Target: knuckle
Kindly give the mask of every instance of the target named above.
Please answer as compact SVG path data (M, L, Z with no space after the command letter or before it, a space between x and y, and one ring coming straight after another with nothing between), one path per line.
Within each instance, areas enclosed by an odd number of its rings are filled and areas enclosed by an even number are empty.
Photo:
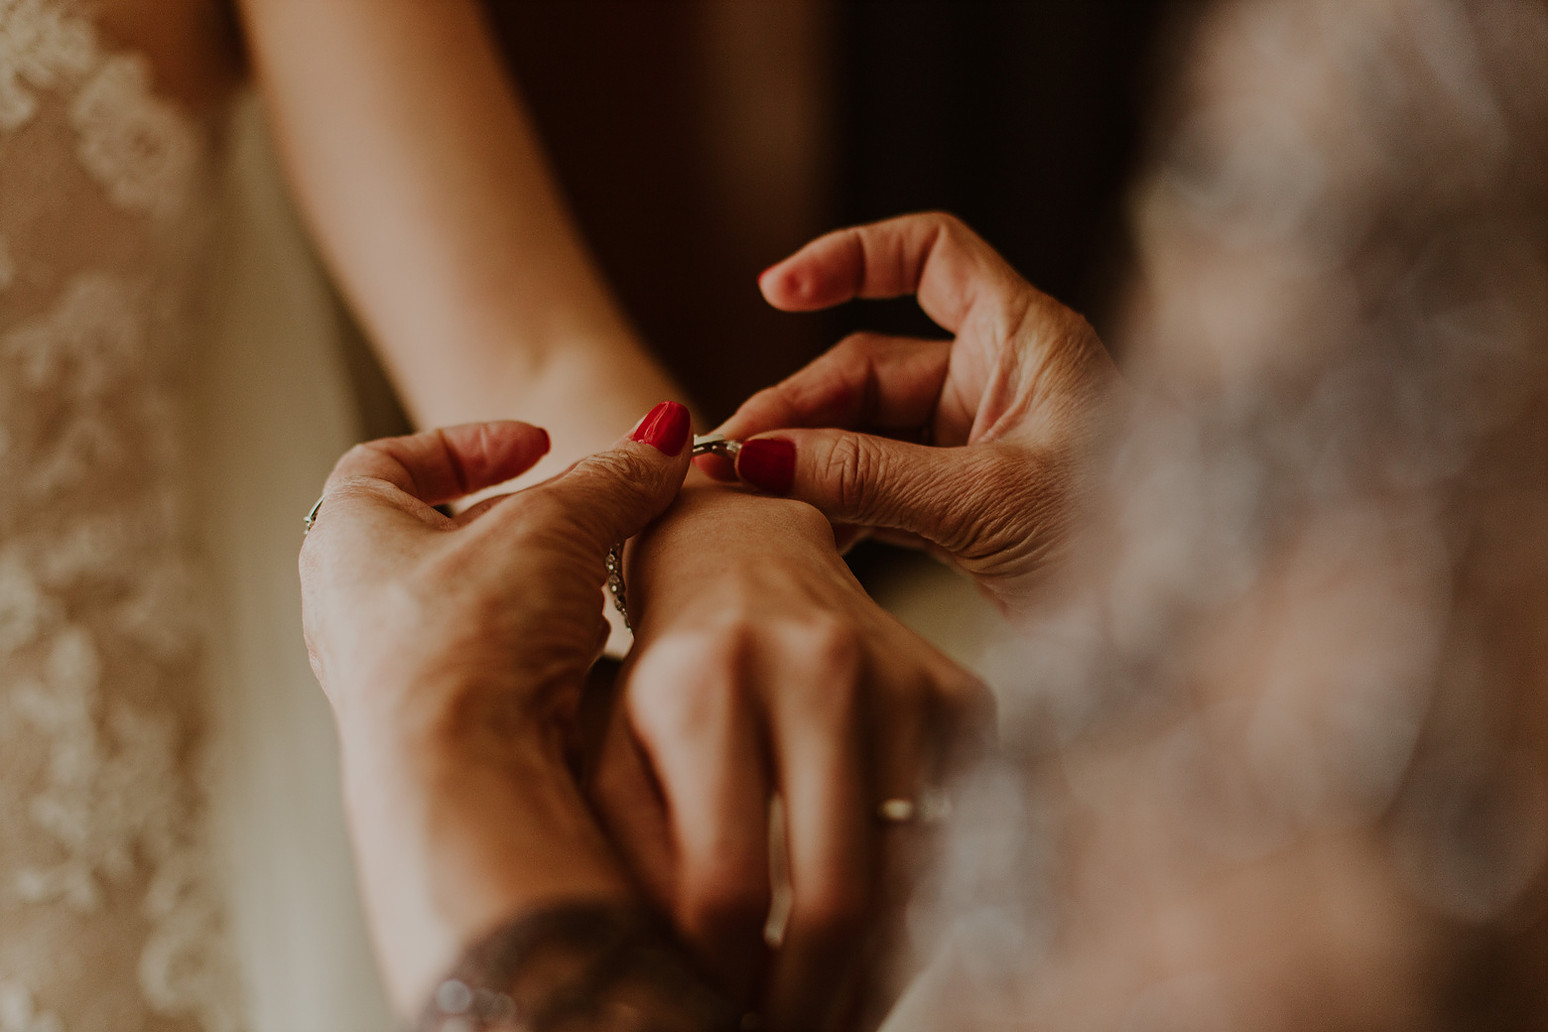
M581 460L577 467L601 477L624 481L631 484L651 479L654 474L653 464L643 455L622 449L614 449L593 454Z
M831 349L830 354L835 359L852 361L857 359L863 361L878 352L882 338L874 332L861 330L853 332L843 338Z
M622 450L612 450L591 455L581 460L566 478L574 489L584 496L582 502L589 510L611 498L632 506L640 504L652 497L660 475L658 467L642 455Z
M836 616L826 616L814 620L799 632L799 644L810 663L829 678L854 681L859 673L863 659L863 646L858 631L846 621Z
M324 493L328 493L342 484L360 480L381 480L386 471L391 470L403 473L412 483L413 477L412 469L404 464L394 449L397 439L387 438L360 442L350 447L336 462L325 484Z
M392 456L383 439L374 439L356 443L347 450L335 465L335 469L348 475L347 471L353 468L372 464L378 458Z
M348 476L348 470L360 465L378 451L375 441L357 443L352 446L339 458L334 467L334 473L336 477Z
M920 217L933 229L942 235L960 238L964 234L973 234L966 222L954 213L943 209L936 209L922 213Z
M636 722L663 736L679 736L695 733L723 718L740 699L752 645L747 631L737 627L727 632L707 630L678 634L654 644L638 662L629 682L631 710Z
M876 449L861 436L844 433L835 438L823 459L821 474L825 482L829 484L838 507L845 514L858 517L867 515L871 484L880 471L880 460Z
M970 459L961 471L958 483L965 489L948 493L948 513L942 527L956 530L943 545L961 558L973 560L991 559L1009 547L1022 543L1030 537L1030 526L1048 518L1050 500L1057 491L1057 475L1047 477L1039 464L1025 462L1024 457L1000 454L997 449L991 449Z
M685 648L681 642L664 642L650 650L637 662L631 674L628 689L629 712L635 724L647 732L671 734L695 723L696 700L703 694L704 678L697 673L694 665L678 655Z
M702 690L711 687L720 690L742 678L752 665L762 632L749 618L738 616L710 626L686 639L695 654L691 669L695 672L691 679Z
M331 477L325 490L317 522L306 540L310 540L315 536L326 536L326 532L336 528L341 518L347 520L352 510L359 506L362 512L369 505L401 505L404 498L379 479L347 473Z

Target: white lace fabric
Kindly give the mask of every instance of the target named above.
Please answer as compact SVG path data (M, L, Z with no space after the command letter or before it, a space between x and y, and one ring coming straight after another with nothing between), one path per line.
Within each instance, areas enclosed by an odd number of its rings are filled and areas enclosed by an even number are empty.
M99 38L89 6L57 0L0 0L0 1032L72 1032L77 1029L236 1029L239 1011L210 864L200 773L206 704L201 664L202 623L187 516L187 484L180 446L181 369L197 311L197 288L213 197L213 129L155 94L152 64Z

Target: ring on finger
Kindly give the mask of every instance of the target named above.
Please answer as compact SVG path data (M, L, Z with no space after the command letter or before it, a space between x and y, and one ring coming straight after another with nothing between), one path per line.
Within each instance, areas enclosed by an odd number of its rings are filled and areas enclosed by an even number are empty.
M304 518L303 523L303 538L307 535L313 527L316 521L325 497L319 497L319 498Z
M941 789L927 789L915 797L896 796L885 799L876 807L876 817L882 824L935 824L948 817L951 809L949 799Z

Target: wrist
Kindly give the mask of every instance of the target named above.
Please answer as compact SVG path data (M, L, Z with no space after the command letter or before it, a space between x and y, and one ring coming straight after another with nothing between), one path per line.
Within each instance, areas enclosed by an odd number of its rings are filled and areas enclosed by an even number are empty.
M453 638L445 631L453 647L424 654L399 651L376 657L371 663L341 664L355 667L347 683L330 687L344 757L369 763L406 756L478 755L494 761L513 753L536 755L552 751L551 741L561 740L578 699L584 670L543 671L504 650L491 651L476 631Z
M390 992L401 1010L423 998L436 976L464 946L498 922L539 907L575 900L628 900L633 893L612 850L594 820L566 764L560 731L526 730L497 745L487 729L452 723L429 733L372 741L362 736L346 743L344 754L344 798L363 891Z
M686 479L673 504L662 517L646 528L636 540L649 541L681 534L704 534L709 523L722 528L717 537L746 533L757 533L762 528L807 532L818 531L831 537L831 524L821 512L804 501L750 492L739 485L717 481L691 464Z
M653 610L669 613L684 606L710 607L733 599L738 589L757 579L775 556L790 561L803 556L843 566L836 551L832 525L823 514L805 502L752 494L702 475L690 477L667 512L629 542L623 554L630 612L636 638L648 632Z

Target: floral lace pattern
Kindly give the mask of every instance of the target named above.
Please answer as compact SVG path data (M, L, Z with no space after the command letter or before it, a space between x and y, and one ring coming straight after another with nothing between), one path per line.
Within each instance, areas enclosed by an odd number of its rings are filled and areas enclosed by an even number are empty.
M87 1028L235 1030L237 999L212 873L198 772L205 717L199 653L204 632L185 511L186 483L179 446L178 377L211 200L212 139L209 129L153 93L154 68L142 55L114 51L100 39L87 6L65 0L0 0L0 174L15 193L0 204L0 501L0 1032L67 1032Z
M36 91L51 89L86 72L98 61L96 38L90 21L73 16L46 0L0 0L0 131L14 130L28 122L38 111Z
M79 135L78 155L83 166L99 181L113 202L124 209L151 214L171 214L190 195L189 182L197 161L197 142L186 133L176 110L154 98L150 91L150 66L142 56L114 56L104 61L79 91L70 109L71 121Z
M12 981L0 980L0 1032L62 1032L62 1027L57 1015L38 1013L31 994L24 986Z

